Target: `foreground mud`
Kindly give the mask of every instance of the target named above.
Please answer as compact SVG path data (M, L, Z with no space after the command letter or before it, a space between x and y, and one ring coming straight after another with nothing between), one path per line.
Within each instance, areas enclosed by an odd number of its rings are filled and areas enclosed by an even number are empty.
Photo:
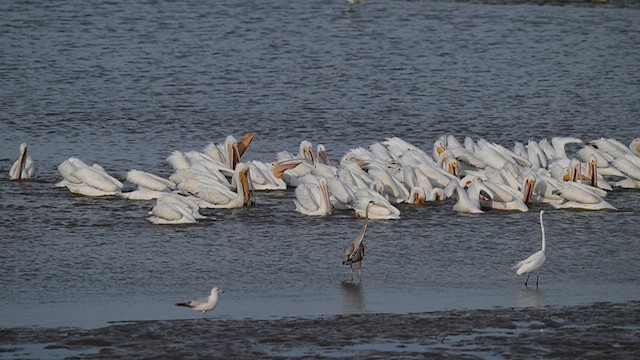
M526 358L640 358L640 301L619 304L599 303L585 306L453 311L401 315L383 314L367 314L308 319L252 320L226 320L210 319L134 322L117 324L97 329L58 328L54 329L30 328L0 328L0 358L8 358L231 358L375 358L379 359L417 357L442 358L448 357L467 358L507 357Z

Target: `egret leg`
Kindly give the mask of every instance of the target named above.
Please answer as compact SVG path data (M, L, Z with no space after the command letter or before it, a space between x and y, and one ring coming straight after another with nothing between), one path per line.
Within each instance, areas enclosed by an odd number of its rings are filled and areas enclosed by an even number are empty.
M529 287L527 286L529 278L531 273L529 273L525 282L525 287Z
M539 273L538 271L537 273L536 276L537 274L536 281L536 288L538 288Z

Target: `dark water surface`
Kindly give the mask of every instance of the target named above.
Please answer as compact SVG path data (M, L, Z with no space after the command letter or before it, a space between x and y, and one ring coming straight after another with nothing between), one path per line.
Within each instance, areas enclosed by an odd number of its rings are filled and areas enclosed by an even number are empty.
M352 15L344 1L91 2L0 2L0 173L0 326L100 326L115 320L156 320L197 317L196 313L173 306L175 302L206 295L213 285L226 289L218 308L208 316L234 319L386 312L399 313L452 309L584 304L599 301L623 301L640 298L640 191L615 191L606 198L618 212L557 211L534 205L530 213L489 212L479 216L454 214L451 201L417 207L401 206L402 218L397 221L375 221L370 224L362 283L353 285L340 261L341 251L362 224L347 211L325 218L307 217L294 212L292 190L257 194L258 208L202 211L210 218L190 226L154 226L144 218L154 203L77 197L52 185L61 179L55 167L71 155L100 164L118 178L135 168L167 176L172 172L165 159L174 150L201 149L210 142L222 142L226 135L259 132L245 157L272 162L278 150L296 151L301 139L324 144L335 161L347 150L397 135L428 151L442 133L485 138L512 148L513 142L555 136L576 136L586 140L606 136L628 143L640 134L640 15L639 7L502 5L422 1L369 1ZM540 249L538 210L547 209L547 259L537 291L512 280L511 264ZM41 171L35 181L9 182L6 175L24 140Z

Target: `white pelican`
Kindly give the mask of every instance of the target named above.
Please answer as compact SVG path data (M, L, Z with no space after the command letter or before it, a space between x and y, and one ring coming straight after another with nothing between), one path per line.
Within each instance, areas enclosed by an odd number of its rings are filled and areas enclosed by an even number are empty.
M250 168L251 180L251 185L253 190L284 190L288 187L283 178L284 172L294 168L300 164L303 160L299 159L291 159L278 162L273 162L268 164L255 160L247 163Z
M487 181L488 182L481 182L492 192L492 196L480 204L486 204L493 209L502 210L515 210L523 212L528 212L529 210L525 202L525 193L529 195L532 193L534 184L530 182L526 182L522 193L519 193L514 189L506 185L495 184Z
M250 179L249 166L244 163L237 163L232 180L232 185L235 185L236 192L228 190L222 187L208 186L203 186L191 193L195 196L209 203L205 207L214 208L239 208L245 206L251 207L250 184Z
M147 219L154 224L176 224L195 223L196 219L193 216L192 210L182 205L169 203L162 201L158 201L156 205L152 209L150 213L152 215Z
M315 159L317 163L320 163L329 166L331 165L331 162L328 156L325 146L322 144L318 144L317 147L316 157Z
M139 189L132 191L119 194L124 198L132 200L150 200L158 197L171 190L175 189L176 184L172 181L150 173L134 169L132 169L127 174L126 178L128 181L137 185Z
M368 217L371 219L385 219L387 220L400 218L400 210L394 206L380 194L370 189L363 189L361 188L356 190L353 205L356 217L361 217L366 215L366 206L370 201L374 202L369 210Z
M19 147L19 156L12 166L9 172L9 176L10 180L23 180L37 177L37 167L31 157L27 153L27 147L26 143L22 143Z
M299 151L297 156L293 155L287 151L281 151L276 154L277 161L287 160L295 158L303 160L311 164L315 163L315 157L313 148L312 143L307 140L302 140L299 146Z
M395 204L405 202L409 197L410 193L407 189L400 181L390 174L387 170L380 168L369 168L368 174L374 181L377 180L383 185L383 189L384 193L388 196L390 202Z
M358 263L358 268L360 279L361 277L362 262L365 252L365 247L363 243L364 238L368 224L369 216L368 212L373 203L372 201L367 203L365 213L365 218L363 226L361 230L354 240L348 244L343 251L342 261L343 265L348 265L350 270L351 280L353 280L353 274L352 263Z
M516 270L516 277L517 277L523 274L528 274L527 278L525 282L525 287L527 287L528 281L531 273L536 272L536 286L538 288L539 272L543 265L546 259L545 254L545 231L543 223L543 218L544 210L540 210L540 223L542 235L542 246L541 250L533 254L527 258L515 264L511 269Z
M72 193L87 196L110 196L119 194L124 185L121 182L108 174L100 165L94 164L90 167L85 163L78 159L73 157L66 160L58 166L58 171L65 179L56 184L56 187L67 187Z
M595 148L608 154L615 158L623 155L632 153L628 147L616 140L611 138L605 139L607 138L602 138L588 142L595 147Z
M202 312L204 318L207 312L213 310L216 306L218 302L219 298L219 294L224 293L224 290L216 287L213 287L210 294L206 299L191 300L181 303L175 304L178 306L188 307L196 311Z
M541 168L548 168L548 159L546 154L541 148L535 140L529 140L527 147L527 158L532 164L531 168L534 170Z
M568 144L582 144L582 140L578 138L572 137L554 137L551 139L551 143L555 152L556 159L564 159L568 158L565 151L565 146Z
M186 196L181 195L176 193L169 192L167 193L163 193L159 198L158 196L157 202L161 202L167 204L171 204L176 205L191 211L191 216L195 219L202 219L207 218L199 213L200 205L207 202L205 202L192 195Z
M305 215L318 216L332 215L332 205L327 185L326 179L322 178L317 178L312 175L308 175L312 178L317 179L317 183L305 182L298 186L295 191L296 199L294 199L295 206L295 210Z
M557 190L554 190L554 194L560 195L568 201L560 203L553 202L552 206L557 209L574 208L588 210L605 210L603 209L617 210L616 208L606 201L594 191L600 190L580 183L570 182L564 182L559 184Z
M483 213L480 206L480 190L478 186L472 187L470 193L469 193L461 186L457 180L453 180L444 188L445 195L449 198L453 197L454 193L457 193L457 202L453 205L453 210L460 213L467 213L474 214ZM480 184L480 182L475 181L471 184Z
M232 135L228 135L223 144L217 144L211 143L204 148L203 152L210 157L224 164L229 169L235 169L236 164L240 162L240 153L238 145L238 141Z

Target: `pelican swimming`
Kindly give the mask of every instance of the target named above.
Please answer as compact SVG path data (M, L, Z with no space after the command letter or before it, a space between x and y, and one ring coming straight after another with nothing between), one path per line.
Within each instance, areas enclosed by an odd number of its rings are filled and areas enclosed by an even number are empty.
M254 160L247 163L250 168L251 180L251 185L253 190L284 190L288 187L283 178L284 172L298 166L303 160L301 159L291 159L267 164L260 161Z
M312 175L307 175L307 179L313 179L316 181L308 181L304 182L297 187L295 191L296 200L294 198L295 210L305 215L318 216L332 215L332 205L329 192L327 185L326 179L322 178L318 178Z
M545 231L543 223L543 218L544 210L540 210L540 222L542 237L542 246L541 250L533 254L527 258L515 264L511 269L516 270L516 277L520 276L524 274L528 274L527 278L525 282L525 287L527 287L528 281L531 273L536 272L536 286L538 288L539 272L543 265L546 259L545 254Z
M238 142L232 135L228 135L223 144L217 144L211 143L204 148L203 152L213 159L214 159L224 164L227 168L232 170L235 169L236 164L240 162L240 154Z
M343 265L348 265L350 270L351 279L353 280L353 276L352 263L358 263L358 268L360 279L361 277L362 262L365 252L365 247L363 243L364 238L366 231L368 223L369 216L368 211L373 204L372 200L366 204L365 221L363 226L356 238L345 247L343 252L342 261Z
M195 300L190 300L183 303L176 303L177 307L178 306L188 307L196 311L202 312L204 318L207 312L213 310L216 306L219 300L219 294L224 293L224 290L216 287L211 289L210 295L207 298Z
M192 194L208 203L205 207L212 208L239 208L245 206L251 207L250 182L250 173L249 166L244 163L237 163L232 180L232 185L235 185L236 190L235 192L221 186L217 186L205 185L191 191Z
M32 159L27 152L27 147L26 143L22 143L19 147L19 156L12 166L9 172L9 176L10 180L24 180L37 177L37 167Z
M94 197L101 196L110 196L119 194L124 185L121 182L110 175L98 164L88 165L79 159L73 157L66 160L58 166L59 173L63 176L63 180L57 183L55 187L67 187L69 191L75 194Z
M151 173L133 169L127 173L126 180L137 185L139 189L132 191L119 194L124 198L132 200L149 200L157 198L167 192L173 190L176 186L174 182Z
M149 221L154 224L183 224L196 223L196 220L193 215L192 210L183 205L162 201L158 201L156 205L151 209L150 214Z

